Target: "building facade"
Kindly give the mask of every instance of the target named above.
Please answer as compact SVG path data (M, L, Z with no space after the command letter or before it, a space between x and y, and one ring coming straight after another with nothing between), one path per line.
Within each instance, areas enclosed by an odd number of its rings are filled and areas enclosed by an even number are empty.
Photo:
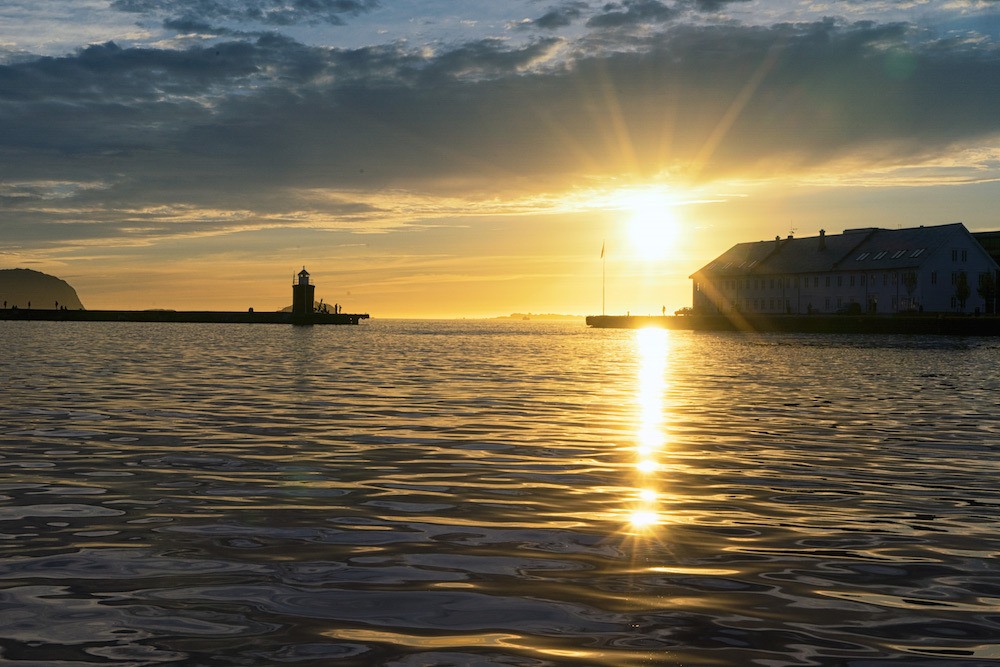
M819 236L803 238L788 237L765 241L738 244L692 275L694 311L701 314L726 314L734 311L752 314L810 314L855 313L888 314L907 312L946 313L995 312L996 282L1000 267L962 223L895 230L875 228L849 229L838 235L828 235L821 229Z

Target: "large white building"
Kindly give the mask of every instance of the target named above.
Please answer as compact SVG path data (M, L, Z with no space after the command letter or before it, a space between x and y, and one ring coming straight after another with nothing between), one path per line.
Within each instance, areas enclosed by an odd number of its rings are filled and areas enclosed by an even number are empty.
M773 240L738 244L692 275L694 312L709 314L737 311L752 314L791 314L857 312L884 314L904 312L947 313L994 312L998 265L962 223L895 230L875 228L849 229L838 235L827 235L821 230L819 236L803 238L777 237Z

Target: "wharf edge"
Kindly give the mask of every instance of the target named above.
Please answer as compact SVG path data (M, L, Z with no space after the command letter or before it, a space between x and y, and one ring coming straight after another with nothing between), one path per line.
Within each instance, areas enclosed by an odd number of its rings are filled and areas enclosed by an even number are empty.
M770 333L879 334L943 335L956 336L1000 336L1000 316L847 316L843 315L779 316L742 315L737 317L694 315L658 316L604 315L593 315L586 318L587 326L594 328L632 329L654 327L678 330L709 331L729 331Z

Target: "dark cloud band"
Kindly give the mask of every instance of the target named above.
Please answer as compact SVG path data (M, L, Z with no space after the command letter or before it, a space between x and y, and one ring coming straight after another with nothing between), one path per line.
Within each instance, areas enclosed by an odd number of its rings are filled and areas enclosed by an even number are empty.
M339 25L344 23L344 16L355 16L372 11L378 6L378 0L113 0L112 7L120 11L170 17L174 20L181 20L202 23L217 21L251 22L275 26L285 26L301 23L325 23Z
M41 201L52 216L52 189L32 182L94 183L87 187L65 186L57 202L68 207L140 210L163 204L278 211L296 205L290 193L299 189L362 190L399 187L438 193L460 185L483 194L524 187L559 187L595 175L672 173L693 180L802 172L863 154L869 166L924 159L958 145L972 145L1000 134L1000 55L995 48L973 48L966 40L938 41L907 26L824 22L762 28L677 26L618 48L617 31L595 29L578 43L546 38L515 48L500 40L482 40L428 54L397 45L345 50L310 47L274 33L183 50L94 46L64 58L41 58L0 67L0 180L21 185L5 194L7 215L30 216Z

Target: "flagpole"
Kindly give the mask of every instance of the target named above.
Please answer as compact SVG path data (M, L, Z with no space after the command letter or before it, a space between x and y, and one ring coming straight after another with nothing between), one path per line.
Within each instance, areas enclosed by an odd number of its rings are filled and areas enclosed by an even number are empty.
M606 314L605 308L606 296L606 267L605 246L605 242L602 241L602 248L601 252L602 264L602 317Z

